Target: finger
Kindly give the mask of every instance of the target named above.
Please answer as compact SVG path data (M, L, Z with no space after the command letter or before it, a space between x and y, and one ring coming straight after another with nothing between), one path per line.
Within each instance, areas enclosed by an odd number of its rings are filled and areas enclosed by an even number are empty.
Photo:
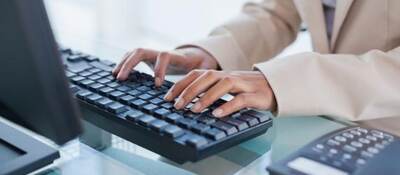
M205 93L193 106L192 109L193 112L200 112L202 111L213 103L220 98L226 94L232 91L233 88L234 90L235 83L241 83L239 82L234 82L239 80L235 79L237 78L229 77L225 77L216 84Z
M146 59L151 60L155 60L158 54L158 52L156 51L145 49L136 49L133 54L130 55L130 56L125 62L122 66L117 76L117 79L122 80L126 80L132 69L139 63L143 60Z
M233 98L232 100L227 102L216 109L211 113L214 115L214 116L219 118L224 117L231 114L244 108L258 106L256 100L257 99L259 98L257 94L249 93L241 93Z
M172 55L167 52L161 52L158 56L154 70L155 80L155 85L158 87L160 87L162 84L163 83L167 68L171 59L171 57Z
M181 80L174 84L170 89L165 96L164 100L170 101L174 100L186 87L204 72L203 70L193 70Z
M212 71L206 71L188 86L183 91L179 97L175 107L178 109L182 108L192 101L195 97L211 87L221 78L223 73L222 72Z
M132 53L133 52L127 52L124 56L121 62L114 68L112 72L113 76L117 76L121 69L123 65Z

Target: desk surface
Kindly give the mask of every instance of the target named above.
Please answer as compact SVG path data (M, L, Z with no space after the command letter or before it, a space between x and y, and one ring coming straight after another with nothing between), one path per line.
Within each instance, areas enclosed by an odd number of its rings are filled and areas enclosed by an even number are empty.
M59 175L92 174L96 175L117 174L147 174L151 175L168 174L184 175L189 174L208 174L212 175L217 174L268 174L265 169L270 163L279 160L312 140L326 133L339 128L345 127L346 125L319 117L292 117L290 118L276 118L274 121L274 126L265 134L236 146L221 153L198 162L179 165L157 156L144 152L121 148L119 144L131 144L126 141L117 143L101 152L95 150L77 141L77 140L70 144L60 149L61 154L61 158L48 167L33 173L43 175Z

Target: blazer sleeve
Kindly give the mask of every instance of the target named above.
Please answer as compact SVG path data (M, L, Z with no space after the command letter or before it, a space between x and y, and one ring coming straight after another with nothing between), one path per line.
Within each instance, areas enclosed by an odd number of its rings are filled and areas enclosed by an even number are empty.
M265 0L260 3L247 3L244 7L240 15L212 31L209 37L203 40L183 45L182 47L195 46L203 49L216 58L218 62L223 70L251 70L253 64L264 61L276 55L295 40L298 31L300 27L301 20L299 15L292 0Z
M400 46L387 52L377 50L372 50L361 55L334 54L302 53L280 59L276 59L255 65L255 68L263 72L270 84L276 97L278 108L278 116L309 115L324 115L343 118L354 121L399 116L400 112Z

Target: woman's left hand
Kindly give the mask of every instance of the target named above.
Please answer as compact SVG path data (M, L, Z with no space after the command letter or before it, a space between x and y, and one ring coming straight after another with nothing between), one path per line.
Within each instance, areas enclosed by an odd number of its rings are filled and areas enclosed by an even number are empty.
M237 71L229 72L210 70L193 70L181 80L174 85L169 91L165 97L165 100L171 101L177 98L174 106L178 109L182 109L195 99L200 94L205 93L192 107L191 110L197 113L202 111L224 95L230 93L234 95L234 98L216 109L211 113L216 117L224 117L241 109L249 107L250 108L276 110L276 103L274 94L265 76L260 71Z

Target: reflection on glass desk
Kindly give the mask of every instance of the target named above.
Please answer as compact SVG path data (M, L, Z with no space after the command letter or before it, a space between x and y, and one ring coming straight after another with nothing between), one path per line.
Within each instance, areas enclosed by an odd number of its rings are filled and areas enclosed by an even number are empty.
M103 154L77 141L73 141L73 142L66 146L60 150L61 158L57 160L51 165L33 173L33 174L44 175L57 175L64 174L71 175L86 174L105 175L109 174L128 175L135 174L139 175L144 173L140 172Z
M95 150L77 141L61 149L61 159L56 161L53 165L42 170L37 173L41 175L66 174L96 174L100 175L111 174L148 174L152 175L171 174L181 175L192 174L228 174L267 174L264 168L272 162L279 160L314 139L324 134L345 126L346 125L319 117L292 117L290 118L279 118L275 119L273 128L269 132L254 139L250 140L216 155L195 163L186 163L182 165L178 165L142 148L115 136L112 136L112 142L111 146L100 151Z

